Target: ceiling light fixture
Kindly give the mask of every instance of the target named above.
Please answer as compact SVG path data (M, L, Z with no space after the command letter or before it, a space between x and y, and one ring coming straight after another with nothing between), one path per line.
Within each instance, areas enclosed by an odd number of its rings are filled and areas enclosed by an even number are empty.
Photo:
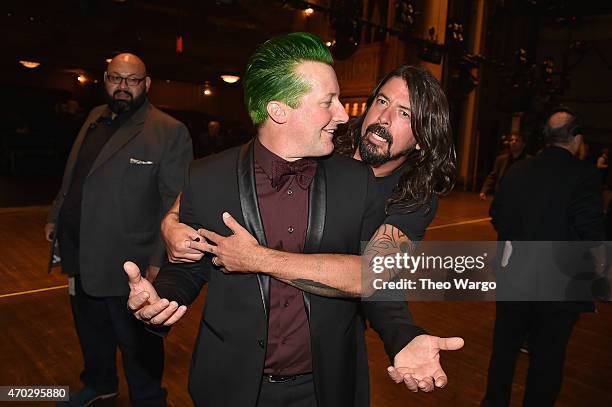
M225 74L227 75L222 75L220 76L223 81L227 83L236 83L240 78L240 77L235 75L231 75Z
M311 7L309 7L304 10L304 14L308 17L310 16L314 13L314 9Z
M77 77L77 81L81 84L85 84L88 80L88 78L83 74L79 74Z
M212 89L209 81L206 81L203 87L203 93L205 96L209 96L213 94Z
M39 62L32 61L20 60L19 63L23 66L27 68L32 69L36 68L41 65L40 64Z

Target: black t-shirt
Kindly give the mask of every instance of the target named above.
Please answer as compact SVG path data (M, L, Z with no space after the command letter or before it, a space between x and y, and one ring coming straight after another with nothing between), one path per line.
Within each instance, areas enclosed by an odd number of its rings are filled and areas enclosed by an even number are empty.
M426 229L433 219L437 210L438 200L437 195L433 194L429 210L428 212L424 206L419 207L416 211L404 214L400 213L394 213L387 215L383 223L394 226L407 235L411 241L420 241L424 237ZM395 187L398 183L402 175L407 169L407 164L403 164L388 176L382 177L375 177L379 191L386 201L391 195Z

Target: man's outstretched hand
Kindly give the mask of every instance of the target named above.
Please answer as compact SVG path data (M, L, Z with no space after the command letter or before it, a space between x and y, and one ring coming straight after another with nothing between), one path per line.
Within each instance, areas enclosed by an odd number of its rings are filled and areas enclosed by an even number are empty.
M147 324L156 325L171 326L176 322L185 314L187 307L183 305L179 306L177 302L165 299L161 299L152 285L147 279L142 276L138 267L135 263L129 261L124 263L124 269L127 275L130 288L130 294L128 300L128 307L133 313L136 318Z
M406 345L394 358L394 366L390 366L387 370L391 379L397 383L404 382L407 388L414 392L422 391L427 392L433 391L435 387L441 388L447 385L448 380L446 375L440 364L440 350L457 350L463 347L464 343L463 339L458 337L446 338L440 338L435 336L425 335L419 335Z

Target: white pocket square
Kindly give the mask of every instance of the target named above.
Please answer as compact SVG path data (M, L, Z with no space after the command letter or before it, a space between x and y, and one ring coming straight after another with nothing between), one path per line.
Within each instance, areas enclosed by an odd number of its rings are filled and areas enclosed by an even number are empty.
M147 161L139 160L134 158L130 158L129 164L146 165L151 165L155 163L152 161Z

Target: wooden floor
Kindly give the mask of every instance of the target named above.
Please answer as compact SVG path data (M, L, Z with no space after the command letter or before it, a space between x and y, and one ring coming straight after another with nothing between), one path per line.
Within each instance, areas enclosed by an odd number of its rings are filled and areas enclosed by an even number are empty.
M68 385L72 390L81 387L78 378L82 363L77 337L74 331L67 292L65 277L55 272L49 276L45 271L49 246L43 238L42 230L47 208L33 207L18 209L0 209L0 307L0 385ZM442 361L449 378L448 388L429 394L413 394L390 382L385 375L388 361L378 338L370 330L367 334L372 386L372 403L373 407L418 406L477 406L484 392L495 312L493 303L459 302L413 303L411 309L417 322L431 333L443 336L462 336L467 343L463 350L442 355ZM565 407L612 406L612 305L598 304L599 314L585 314L576 327L568 349L565 379L557 406ZM441 201L439 212L427 235L427 240L494 240L494 234L487 219L488 202L480 202L474 194L456 193ZM173 330L166 343L166 367L164 383L169 392L169 404L176 406L192 406L187 390L187 377L191 353L205 291L188 313ZM529 356L520 355L514 382L512 406L520 406ZM97 406L129 406L127 387L121 371L120 397Z

